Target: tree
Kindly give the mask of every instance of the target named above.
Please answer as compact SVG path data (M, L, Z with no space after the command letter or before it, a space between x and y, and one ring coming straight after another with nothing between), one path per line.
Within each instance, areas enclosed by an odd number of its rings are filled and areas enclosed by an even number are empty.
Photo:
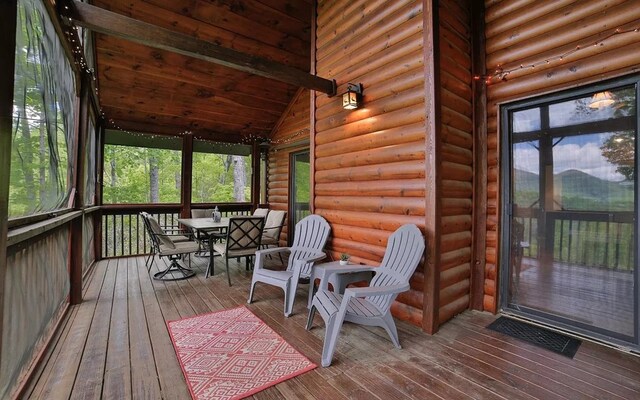
M629 181L633 181L635 177L634 161L636 150L635 136L633 131L621 131L614 133L606 139L601 146L602 154L610 163L617 165L616 171L622 175ZM612 93L612 97L616 100L617 105L614 112L614 117L618 118L635 115L635 107L636 101L634 88L629 88L616 91Z
M240 156L233 156L234 176L234 198L236 202L245 202L245 191L246 181L245 168L244 157Z

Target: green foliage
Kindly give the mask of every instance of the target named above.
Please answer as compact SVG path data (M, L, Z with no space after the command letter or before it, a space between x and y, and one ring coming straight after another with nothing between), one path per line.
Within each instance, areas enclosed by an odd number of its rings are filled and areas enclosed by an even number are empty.
M151 203L154 196L152 192L153 168L157 166L157 203L180 203L181 169L181 152L172 150L110 145L105 145L104 178L103 198L105 204L132 203ZM195 152L193 156L192 183L192 203L235 202L234 189L234 173L231 156L224 154L202 153ZM243 157L246 182L244 189L245 201L250 201L251 191L251 157Z

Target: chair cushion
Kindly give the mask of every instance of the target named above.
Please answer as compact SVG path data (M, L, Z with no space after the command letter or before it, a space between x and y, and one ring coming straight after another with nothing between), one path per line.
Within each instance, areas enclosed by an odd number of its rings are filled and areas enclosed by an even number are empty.
M179 242L183 242L190 241L190 239L188 237L181 235L172 236L174 235L170 236L167 237L174 243Z
M191 253L199 251L200 247L198 243L193 241L189 241L185 242L181 242L173 243L173 248L168 247L161 244L160 247L160 255L170 255Z
M149 225L153 233L158 240L159 247L165 247L168 249L174 249L175 247L174 243L164 232L160 226L155 218L149 217L148 219Z
M227 254L226 243L215 243L213 247L214 251L228 258L239 257L250 256L254 255L256 250L255 248L241 249L229 250Z

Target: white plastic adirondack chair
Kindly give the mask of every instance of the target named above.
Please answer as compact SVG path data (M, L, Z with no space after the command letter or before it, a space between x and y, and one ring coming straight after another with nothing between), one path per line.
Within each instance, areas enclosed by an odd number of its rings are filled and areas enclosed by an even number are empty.
M366 325L384 327L396 347L400 348L396 326L390 311L391 304L399 293L406 291L410 288L409 280L415 271L423 253L425 246L423 237L416 225L410 224L401 227L390 236L382 263L379 267L370 268L376 273L369 287L347 288L343 295L325 290L318 291L314 297L309 313L306 329L311 329L316 309L325 321L326 327L322 356L322 366L326 367L330 365L339 333L344 321ZM340 272L349 272L346 268L341 268ZM359 271L363 271L362 267L354 266Z
M324 218L318 215L309 215L297 223L295 227L294 241L292 247L280 247L265 249L256 252L256 260L249 294L248 303L252 302L254 289L257 282L262 282L282 288L285 294L284 305L284 314L287 318L291 314L293 307L297 285L300 277L309 277L314 263L326 257L323 251L330 232L330 227ZM282 252L290 252L286 270L282 271L264 269L266 255L277 254Z

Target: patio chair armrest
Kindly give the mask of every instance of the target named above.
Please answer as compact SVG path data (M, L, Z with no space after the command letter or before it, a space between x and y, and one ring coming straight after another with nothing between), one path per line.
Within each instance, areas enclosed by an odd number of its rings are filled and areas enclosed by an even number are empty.
M347 288L345 291L344 298L359 297L368 297L401 293L410 289L410 286L407 282L406 284L394 285L389 286L371 287L367 287Z
M270 248L258 250L255 253L255 261L254 270L258 270L263 268L264 259L265 259L267 255L271 255L280 253L289 252L291 248L285 247L278 247L274 248Z
M303 264L319 261L325 258L326 254L323 252L317 252L313 254L312 254L308 257L297 260L298 263Z

